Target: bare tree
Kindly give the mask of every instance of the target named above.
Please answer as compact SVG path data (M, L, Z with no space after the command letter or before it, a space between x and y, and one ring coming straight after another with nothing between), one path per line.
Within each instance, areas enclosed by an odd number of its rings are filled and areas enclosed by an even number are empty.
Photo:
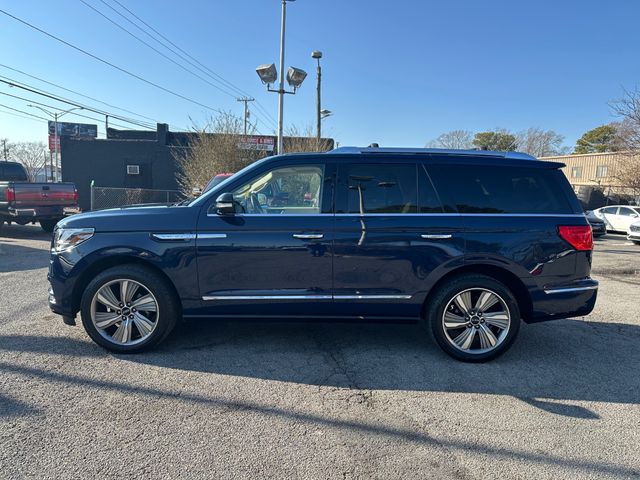
M435 139L427 143L427 147L435 148L458 149L469 149L473 148L473 132L465 130L454 130L447 132L440 135Z
M326 151L332 148L332 142L326 139L321 139L318 141L314 128L310 126L301 129L295 125L293 125L287 129L285 138L283 140L283 153L308 152L321 152Z
M46 162L45 158L47 147L43 142L20 142L11 145L11 156L13 160L17 161L23 165L26 171L30 181L35 182L38 173L43 172Z
M540 128L533 127L520 132L516 135L517 141L517 149L521 151L537 157L542 157L567 154L570 149L562 145L566 137L552 130L544 130Z
M621 122L617 126L617 136L621 147L625 150L632 151L636 151L640 150L640 90L636 89L632 91L624 90L624 97L610 104L614 113L621 118Z
M610 104L613 112L621 118L621 122L616 124L616 140L619 145L619 149L624 152L624 155L616 175L622 186L629 188L636 197L640 197L640 91L637 89L630 91L624 89L624 96L619 100Z
M183 193L188 196L192 195L195 189L203 189L211 178L216 174L229 172L233 173L262 157L266 156L266 152L243 148L242 143L244 123L243 119L228 112L224 112L210 119L204 127L194 126L192 135L187 146L179 148L175 148L173 154L180 168L177 177L178 182ZM255 130L251 129L247 134L253 134Z

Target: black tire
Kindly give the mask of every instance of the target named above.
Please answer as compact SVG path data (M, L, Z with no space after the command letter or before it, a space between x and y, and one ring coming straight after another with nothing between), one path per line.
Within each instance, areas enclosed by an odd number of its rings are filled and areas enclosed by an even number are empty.
M634 240L631 241L636 245L640 245L640 241Z
M167 281L151 269L136 265L125 265L111 268L100 273L89 283L82 296L81 303L81 315L84 328L93 341L110 351L118 353L137 353L148 349L156 345L166 338L172 331L181 315L181 307L175 293ZM111 282L122 279L137 282L152 295L157 303L157 316L155 320L155 327L148 337L139 343L131 345L118 344L111 341L102 334L94 324L91 314L94 297L100 289Z
M520 327L521 319L518 303L511 291L502 283L491 277L477 274L465 274L453 278L437 288L429 300L425 314L425 326L438 344L445 352L454 358L467 362L484 362L495 358L507 351L517 336ZM457 314L461 313L454 301L455 296L466 291L477 292L487 291L497 295L498 299L503 301L496 305L509 314L509 324L504 335L495 336L500 340L496 346L487 351L481 348L476 348L477 352L472 354L473 348L465 351L453 345L453 341L446 331L444 321L445 308L454 309ZM471 325L471 321L457 330L448 330L454 334L461 333L465 330L475 328L482 329L491 328L494 333L501 330L490 325L488 319L486 325L483 317L479 320L473 315L473 321L483 322L484 326ZM480 335L472 331L473 345L480 344Z
M49 233L53 232L55 226L59 220L60 219L55 219L51 220L40 220L39 222L41 227L43 231Z

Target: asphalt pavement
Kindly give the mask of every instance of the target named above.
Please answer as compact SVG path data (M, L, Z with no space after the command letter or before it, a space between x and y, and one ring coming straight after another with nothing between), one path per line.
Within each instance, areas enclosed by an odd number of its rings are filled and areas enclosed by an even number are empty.
M479 365L463 364L448 357L411 325L248 322L189 322L182 325L158 349L141 355L111 355L90 341L81 326L69 327L49 311L46 303L49 236L35 226L10 226L0 233L0 478L159 478L308 478L313 479L398 478L477 479L640 478L640 248L617 235L595 241L594 277L602 282L595 311L590 316L524 326L512 350L493 362Z

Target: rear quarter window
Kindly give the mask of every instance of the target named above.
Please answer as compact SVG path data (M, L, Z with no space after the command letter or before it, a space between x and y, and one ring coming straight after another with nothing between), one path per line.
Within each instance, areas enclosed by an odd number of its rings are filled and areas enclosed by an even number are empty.
M565 191L564 179L559 177L563 174L555 169L550 169L504 166L456 165L428 165L427 170L446 209L454 210L460 213L494 213L539 214L549 213L564 214L574 213Z
M6 163L0 166L0 181L17 181L22 182L27 181L27 177L26 173L24 169L20 164L12 163Z

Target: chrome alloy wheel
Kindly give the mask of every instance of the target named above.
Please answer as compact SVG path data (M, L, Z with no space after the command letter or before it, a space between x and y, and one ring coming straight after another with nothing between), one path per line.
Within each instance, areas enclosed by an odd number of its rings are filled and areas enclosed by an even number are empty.
M105 284L97 291L92 300L91 307L91 320L97 331L108 341L118 345L133 345L141 343L151 335L157 326L159 314L158 302L152 293L142 284L130 279L116 279Z
M472 288L457 293L447 304L442 317L442 321L446 338L449 343L458 350L471 354L481 354L489 352L498 347L506 338L511 325L511 316L506 302L496 292L483 288Z

